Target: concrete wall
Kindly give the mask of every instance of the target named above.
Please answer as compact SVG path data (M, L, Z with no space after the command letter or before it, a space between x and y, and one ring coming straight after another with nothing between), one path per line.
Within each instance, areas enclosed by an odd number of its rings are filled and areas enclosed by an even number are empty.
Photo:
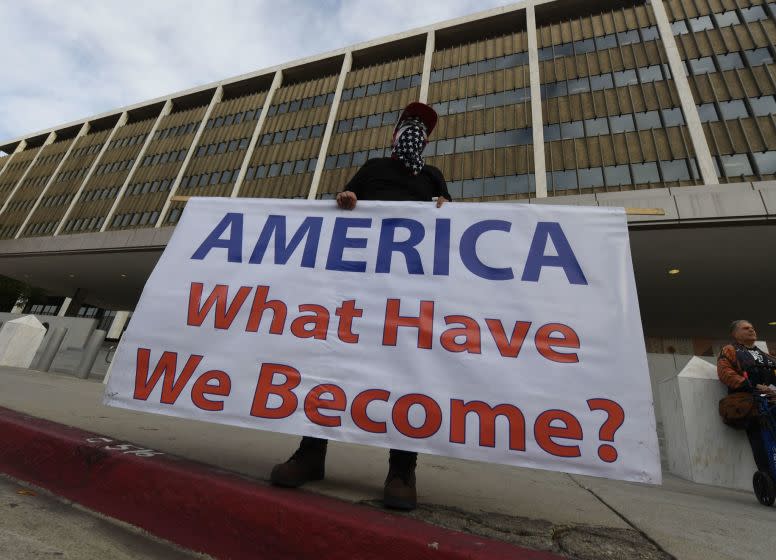
M744 490L752 490L751 479L756 469L745 432L733 429L723 424L718 413L718 401L728 393L718 379L715 366L695 356L677 376L666 378L659 382L655 401L660 403L660 420L665 438L663 451L669 472L694 482Z
M83 348L92 332L97 327L97 320L93 319L77 317L59 317L47 315L35 315L38 320L42 323L46 323L51 327L66 327L68 330L62 345L62 349ZM0 312L0 324L27 315L25 314L17 314L4 312Z

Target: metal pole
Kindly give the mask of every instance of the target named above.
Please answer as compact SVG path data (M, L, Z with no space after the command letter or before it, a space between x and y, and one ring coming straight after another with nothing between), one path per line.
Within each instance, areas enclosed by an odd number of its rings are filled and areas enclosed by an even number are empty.
M59 350L68 330L66 327L52 327L50 330L50 334L46 345L34 369L41 371L48 372Z
M95 330L92 333L84 349L81 360L75 372L77 377L84 379L88 378L102 344L106 336L106 331L100 330Z

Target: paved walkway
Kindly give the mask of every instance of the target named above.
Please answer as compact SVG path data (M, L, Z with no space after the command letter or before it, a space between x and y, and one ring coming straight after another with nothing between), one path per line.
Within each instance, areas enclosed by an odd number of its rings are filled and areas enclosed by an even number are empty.
M418 473L419 508L410 515L445 527L499 539L530 548L560 552L579 559L610 558L706 560L770 558L776 546L776 509L759 506L752 494L690 483L667 474L661 487L431 456L421 456ZM0 368L0 406L226 469L265 482L273 464L283 460L295 449L298 437L109 408L100 405L104 386L100 382L13 368ZM308 485L304 490L378 508L387 464L387 452L383 449L333 442L329 449L326 480Z

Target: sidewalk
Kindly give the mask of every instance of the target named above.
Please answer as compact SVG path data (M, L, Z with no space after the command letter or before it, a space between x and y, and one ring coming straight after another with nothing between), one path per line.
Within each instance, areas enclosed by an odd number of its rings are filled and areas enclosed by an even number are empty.
M771 558L776 542L774 531L776 509L760 506L751 493L732 491L690 483L668 475L661 487L421 455L418 472L419 508L409 516L447 528L500 540L533 549L551 551L582 559L612 558L704 560ZM100 403L104 386L94 381L13 368L0 368L0 407L111 437L237 473L264 483L273 464L286 459L296 446L298 437L103 407ZM333 442L329 450L326 480L306 486L304 490L286 492L291 496L311 492L378 509L387 463L387 450Z

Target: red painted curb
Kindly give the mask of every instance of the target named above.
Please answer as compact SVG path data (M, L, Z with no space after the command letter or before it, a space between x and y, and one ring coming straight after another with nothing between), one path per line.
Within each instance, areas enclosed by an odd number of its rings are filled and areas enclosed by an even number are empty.
M382 559L559 560L559 556L437 527L404 517L310 493L290 491L262 485L232 473L166 454L143 457L139 447L0 407L0 471L18 479L27 481L93 510L139 527L184 547L220 558L243 558Z

